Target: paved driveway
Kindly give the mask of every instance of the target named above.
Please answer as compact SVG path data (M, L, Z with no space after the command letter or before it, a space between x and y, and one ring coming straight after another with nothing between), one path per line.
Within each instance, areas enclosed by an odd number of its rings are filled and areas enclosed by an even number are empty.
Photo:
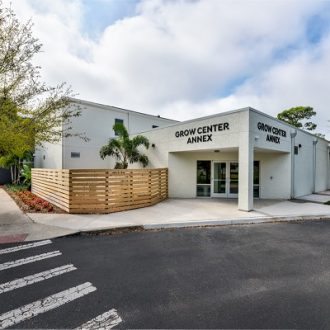
M313 222L265 224L254 226L237 226L185 229L135 233L113 236L103 236L67 237L22 250L15 249L6 254L0 254L0 268L1 282L8 282L2 287L11 290L0 294L0 325L10 325L16 328L75 328L90 321L97 329L97 320L123 328L281 328L330 329L330 222Z

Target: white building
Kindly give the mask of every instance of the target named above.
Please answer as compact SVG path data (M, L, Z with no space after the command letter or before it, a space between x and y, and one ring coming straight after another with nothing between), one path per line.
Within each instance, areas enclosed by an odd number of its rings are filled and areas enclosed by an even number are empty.
M251 108L244 108L237 110L174 124L169 127L161 128L141 133L155 146L147 151L150 162L149 167L168 167L169 173L169 196L177 198L213 197L233 198L238 197L239 209L247 211L253 210L253 198L272 199L288 199L330 189L329 146L329 141L315 136L309 133L286 124L270 116Z
M109 158L101 160L99 150L114 134L112 127L116 120L122 120L131 134L141 133L148 138L152 146L146 152L149 158L149 168L167 167L169 171L169 197L180 198L212 197L237 198L239 209L247 211L253 210L253 198L272 199L288 199L326 190L330 187L329 142L310 133L296 128L252 108L246 108L183 122L179 122L135 112L79 100L84 107L81 117L74 119L73 126L75 130L86 133L91 139L87 144L79 139L66 139L57 145L47 145L36 153L35 167L56 168L113 168L114 161Z
M42 148L38 148L35 153L34 166L37 168L53 168L64 169L77 168L81 169L90 168L95 168L99 169L108 168L113 168L115 161L108 157L103 161L100 157L99 152L102 146L108 143L109 139L115 137L113 129L113 125L117 122L123 123L130 134L135 134L147 130L170 125L177 122L177 121L133 111L76 99L71 100L80 106L81 116L73 118L71 123L72 133L84 133L90 140L86 142L80 138L76 137L66 138L56 144L45 143Z

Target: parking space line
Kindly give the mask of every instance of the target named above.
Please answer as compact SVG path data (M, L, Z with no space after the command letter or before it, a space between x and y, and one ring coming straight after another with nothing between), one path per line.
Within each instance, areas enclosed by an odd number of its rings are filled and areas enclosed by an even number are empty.
M23 306L0 315L0 330L14 325L38 315L45 312L49 311L74 300L84 296L96 290L96 288L89 282L87 282L77 286L60 292L43 299L34 302Z
M2 264L0 264L0 271L3 270L11 268L20 266L26 264L38 261L49 258L61 255L62 253L59 251L54 251L50 252L37 255L26 258L20 259L14 261L10 261Z
M117 310L116 309L112 309L96 317L85 323L77 328L76 329L106 329L111 329L121 323L122 321L121 317L117 314Z
M52 242L51 240L45 240L43 241L38 241L38 242L21 245L9 248L3 249L0 250L0 255L14 252L26 249L32 248L49 244L53 243Z
M44 280L70 272L77 269L76 267L71 264L70 264L58 267L46 271L31 275L8 282L0 284L0 294L6 292L10 291L30 285L34 283L40 282Z

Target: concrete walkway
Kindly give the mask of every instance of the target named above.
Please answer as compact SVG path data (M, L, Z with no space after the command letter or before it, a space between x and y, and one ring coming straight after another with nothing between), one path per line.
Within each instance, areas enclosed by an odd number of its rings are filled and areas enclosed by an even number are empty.
M316 194L313 194L307 195L297 198L297 200L308 201L312 202L317 203L323 204L329 201L330 201L330 191L327 191Z
M62 228L35 223L26 215L24 214L12 199L1 187L0 189L0 243L8 243L24 241L28 241L52 238L67 235L76 232L76 230L66 228Z
M0 187L0 243L20 241L26 241L50 238L67 235L79 232L103 230L116 228L140 226L147 229L188 227L192 226L246 224L280 221L292 221L308 219L330 219L330 206L302 201L298 202L278 200L254 200L255 211L245 212L237 210L237 199L169 199L154 206L133 210L108 214L88 214L82 215L76 214L29 213L25 215L7 193Z
M74 230L85 231L90 231L115 228L137 226L142 226L147 229L179 227L215 225L242 224L280 221L301 220L312 217L323 218L330 218L330 206L311 203L297 203L289 201L273 200L255 200L255 211L249 212L245 212L237 210L237 200L232 199L169 199L154 206L128 211L109 214L92 214L88 215L62 214L45 214L37 213L29 214L29 217L35 222L43 224L63 227Z

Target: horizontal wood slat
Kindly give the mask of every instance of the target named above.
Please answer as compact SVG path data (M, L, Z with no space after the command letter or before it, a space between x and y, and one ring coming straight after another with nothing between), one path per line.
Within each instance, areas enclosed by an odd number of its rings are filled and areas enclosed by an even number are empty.
M32 192L62 209L70 213L110 213L144 207L153 205L167 198L168 196L168 172L167 168L161 168L159 169L137 169L115 170L72 169L70 170L40 169L32 169Z

